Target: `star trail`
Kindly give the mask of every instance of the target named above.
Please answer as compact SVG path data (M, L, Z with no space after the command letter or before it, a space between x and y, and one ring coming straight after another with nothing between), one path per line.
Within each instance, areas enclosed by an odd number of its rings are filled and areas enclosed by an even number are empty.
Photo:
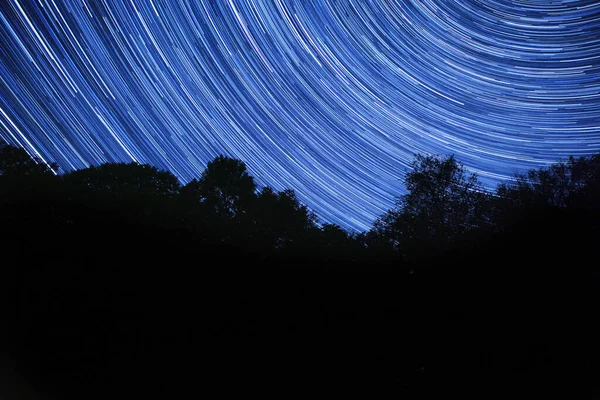
M375 218L393 206L395 197L403 193L402 178L415 154L453 154L489 188L519 172L540 167L572 155L579 156L600 152L600 3L596 1L498 0L368 0L5 0L0 3L0 137L6 142L23 147L32 155L58 163L63 172L113 161L148 163L171 171L184 183L199 176L208 161L221 154L243 160L258 183L279 189L290 188L324 221L357 231L368 230Z

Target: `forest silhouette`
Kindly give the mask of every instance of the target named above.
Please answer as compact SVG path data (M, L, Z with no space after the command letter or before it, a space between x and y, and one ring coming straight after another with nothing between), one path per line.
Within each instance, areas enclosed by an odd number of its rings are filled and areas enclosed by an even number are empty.
M18 370L36 390L58 399L142 398L145 394L206 394L217 388L221 394L278 392L282 396L325 387L338 394L345 389L390 390L403 399L476 392L488 398L517 390L539 397L540 390L554 391L567 366L563 361L572 351L565 345L560 326L575 326L573 307L583 307L580 301L567 294L569 279L591 266L594 280L599 278L596 253L600 215L600 155L572 158L515 177L490 192L454 156L417 155L404 179L407 192L364 233L349 233L336 224L320 223L318 216L300 201L292 189L259 188L242 161L220 155L211 161L199 177L184 185L170 172L137 163L109 163L65 173L12 145L0 147L0 192L2 313L5 317L3 344Z

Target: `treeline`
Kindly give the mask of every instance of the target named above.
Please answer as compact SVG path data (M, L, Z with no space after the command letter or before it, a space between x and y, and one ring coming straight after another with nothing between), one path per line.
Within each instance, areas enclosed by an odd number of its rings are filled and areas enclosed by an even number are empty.
M0 149L0 223L3 260L1 274L7 348L19 368L38 389L63 398L101 398L116 391L132 398L159 391L217 386L223 390L308 387L324 384L339 389L376 383L408 398L423 398L428 391L474 390L474 381L497 393L524 383L534 391L552 387L548 377L563 368L556 321L572 319L563 281L591 265L597 273L595 248L600 217L600 155L570 159L519 176L488 193L454 156L417 156L405 178L407 193L366 232L350 233L333 224L321 224L315 214L292 191L258 187L242 161L220 156L210 162L199 178L183 185L170 173L148 165L111 163L56 175L57 167L29 156L23 149L6 145Z
M134 163L109 163L59 175L55 174L57 167L32 158L22 149L5 145L0 151L0 188L3 224L10 233L6 239L14 244L36 240L52 244L82 241L99 250L99 243L107 243L104 252L115 246L143 245L146 240L168 243L189 242L206 249L222 247L259 261L272 257L303 258L312 257L316 260L341 260L345 262L403 262L418 261L470 243L481 237L501 233L532 218L560 218L568 213L570 218L596 218L600 209L600 155L575 158L517 176L514 180L499 185L495 193L487 192L474 174L468 173L463 165L452 156L417 156L405 178L407 194L399 197L396 206L376 220L372 229L361 233L348 233L335 224L320 224L315 213L299 201L292 189L277 191L269 187L258 188L242 161L222 156L211 161L198 179L182 185L174 175L151 166ZM156 254L166 249L157 243Z
M171 257L185 245L211 253L228 248L220 263L228 257L242 255L248 264L251 260L261 261L267 256L305 254L306 250L331 249L334 243L338 254L331 255L345 257L351 238L338 226L327 224L319 227L315 214L299 201L293 190L276 191L268 186L259 190L242 161L220 156L210 162L200 177L182 186L175 176L152 166L133 163L109 163L59 175L54 174L51 166L30 158L24 150L7 146L1 150L0 186L4 219L2 223L12 232L7 239L14 242L37 240L55 245L78 242L68 253L92 245L95 257L84 256L87 261L92 263L104 253L113 251L115 247L125 246L123 255L132 253L132 246L142 245L138 256L145 257L148 243L152 243L153 261L158 261L157 256Z

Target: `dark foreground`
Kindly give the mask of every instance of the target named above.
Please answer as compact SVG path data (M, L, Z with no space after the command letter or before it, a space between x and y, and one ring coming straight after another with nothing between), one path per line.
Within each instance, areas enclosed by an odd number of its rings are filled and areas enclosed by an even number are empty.
M352 394L367 398L431 398L523 399L583 398L593 357L589 326L598 299L600 224L600 156L574 160L530 173L512 185L501 185L494 196L470 189L474 181L453 158L418 157L413 171L407 174L410 192L367 233L353 236L332 225L317 226L315 216L288 190L258 189L240 161L218 156L198 178L182 187L173 175L144 164L107 164L56 176L39 160L32 160L23 149L0 145L0 374L0 398L25 398L25 390L58 400L89 399L187 398L191 396L336 396ZM592 379L592 394L598 394L597 384Z
M260 259L234 249L178 247L178 241L155 243L148 237L138 247L122 234L106 240L102 247L81 244L62 254L57 243L51 243L52 253L34 249L4 261L13 274L5 277L6 348L18 371L36 391L56 399L142 398L150 395L181 396L218 394L286 396L303 393L309 396L364 391L373 395L383 390L397 398L432 398L473 395L482 398L543 398L542 394L564 391L570 367L565 362L579 345L567 340L580 324L575 316L583 307L582 295L572 291L572 277L581 273L592 242L586 243L584 235L532 241L528 229L415 264L326 262L298 256L281 259Z

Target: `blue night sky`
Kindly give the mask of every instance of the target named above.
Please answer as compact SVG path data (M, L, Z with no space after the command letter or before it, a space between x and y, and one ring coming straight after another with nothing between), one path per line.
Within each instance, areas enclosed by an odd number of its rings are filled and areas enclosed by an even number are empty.
M1 0L0 5L0 138L48 161L56 161L64 171L115 161L148 163L171 171L184 183L199 175L209 161L221 153L244 161L260 186L269 185L279 190L290 188L324 221L361 231L369 228L375 218L393 206L394 198L403 193L402 178L415 154L454 154L491 189L517 172L540 167L562 158L600 152L600 1L502 0L97 0Z

